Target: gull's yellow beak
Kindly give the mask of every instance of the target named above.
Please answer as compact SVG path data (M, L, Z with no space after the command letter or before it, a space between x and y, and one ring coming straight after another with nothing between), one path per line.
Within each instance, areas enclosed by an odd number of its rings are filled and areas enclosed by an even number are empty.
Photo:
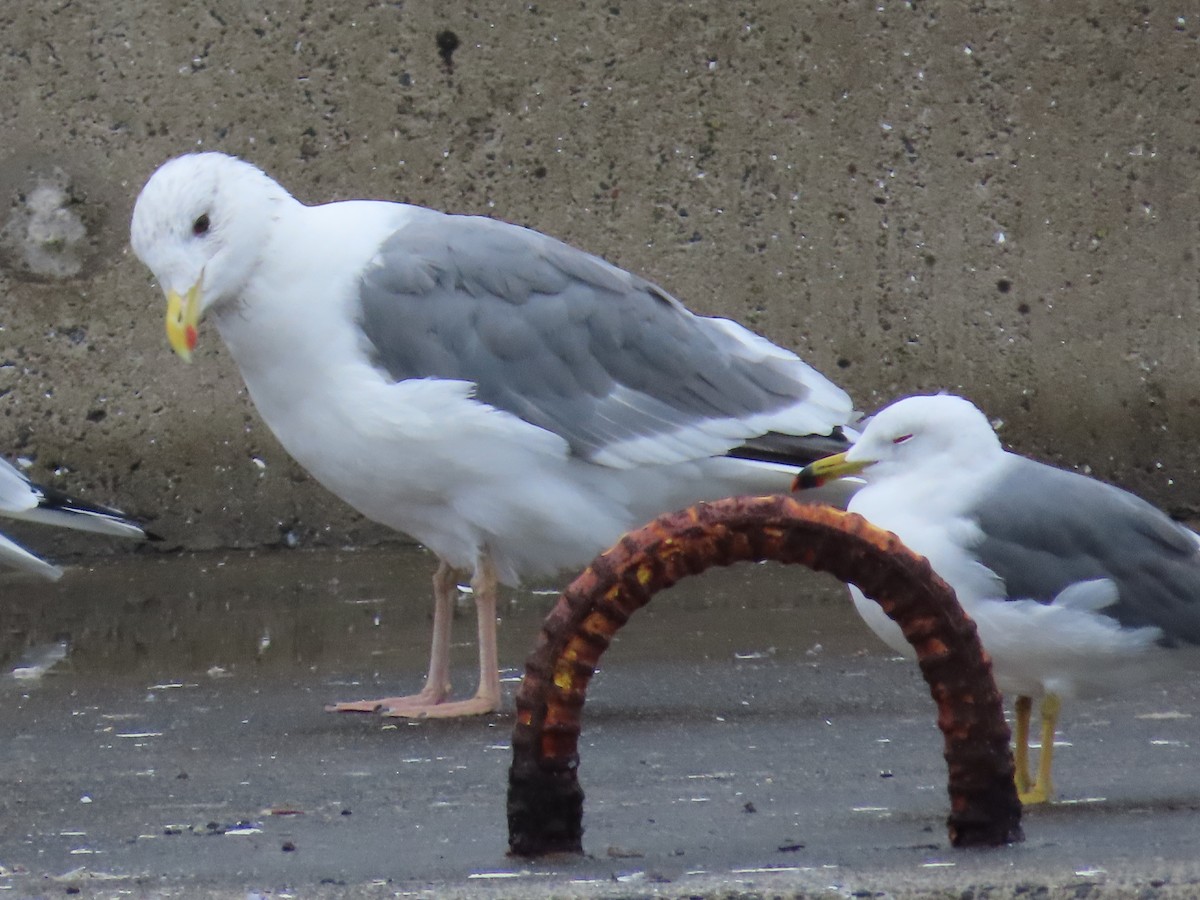
M796 476L792 485L792 491L820 487L830 480L859 474L870 465L870 461L847 461L847 451L815 461L804 468Z
M197 341L201 304L201 282L197 281L182 297L175 289L167 292L166 331L169 342L176 354L186 362L190 362Z

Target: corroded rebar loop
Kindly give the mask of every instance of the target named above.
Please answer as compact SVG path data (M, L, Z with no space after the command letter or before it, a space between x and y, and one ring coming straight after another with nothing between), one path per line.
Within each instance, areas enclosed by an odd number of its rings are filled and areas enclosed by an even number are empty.
M597 558L564 592L546 620L518 692L508 795L509 852L526 857L558 852L582 852L583 793L577 780L578 742L588 683L617 630L657 592L712 566L763 560L802 564L856 585L897 623L912 646L937 707L949 772L949 839L954 846L992 846L1021 840L1020 807L1013 780L1013 762L1001 699L972 621L964 614L951 589L932 570L926 560L905 548L897 537L853 514L780 496L740 497L695 506L663 516L622 538L617 545Z

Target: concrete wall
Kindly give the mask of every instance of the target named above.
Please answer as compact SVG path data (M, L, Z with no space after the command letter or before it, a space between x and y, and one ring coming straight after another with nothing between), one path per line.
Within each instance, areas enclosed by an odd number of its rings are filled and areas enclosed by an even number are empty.
M1200 316L1200 16L1186 4L942 2L500 2L271 2L109 2L0 4L0 453L33 459L32 476L151 517L168 546L204 547L373 540L385 536L306 479L258 420L214 331L207 330L195 365L172 358L163 337L161 296L127 247L129 209L144 179L166 158L201 146L251 158L307 202L355 197L396 198L456 211L486 213L541 229L654 279L700 312L729 314L800 353L870 409L908 392L946 388L968 395L1004 424L1002 435L1016 449L1113 479L1182 514L1200 511L1200 414L1197 369ZM446 29L461 42L446 65L436 37Z

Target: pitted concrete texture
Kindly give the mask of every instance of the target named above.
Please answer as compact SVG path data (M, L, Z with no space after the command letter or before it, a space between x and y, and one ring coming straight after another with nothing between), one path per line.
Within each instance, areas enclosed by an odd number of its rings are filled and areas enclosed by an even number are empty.
M1196 361L1200 334L1200 15L1184 5L758 2L520 4L495 0L431 4L118 0L103 4L6 4L0 11L1 228L41 254L72 244L78 267L36 273L6 237L0 269L0 451L28 458L32 476L148 516L168 547L371 541L386 535L328 496L289 460L257 418L215 333L205 330L195 365L174 361L163 340L161 295L126 247L129 210L142 182L164 159L199 146L249 157L309 203L349 197L397 198L454 211L489 214L538 228L652 278L700 312L726 314L795 349L870 409L910 391L948 389L966 394L1004 423L1003 436L1014 448L1116 481L1181 514L1200 510ZM70 234L29 232L45 179L58 188L49 215L70 215ZM43 536L39 547L68 551L89 539Z

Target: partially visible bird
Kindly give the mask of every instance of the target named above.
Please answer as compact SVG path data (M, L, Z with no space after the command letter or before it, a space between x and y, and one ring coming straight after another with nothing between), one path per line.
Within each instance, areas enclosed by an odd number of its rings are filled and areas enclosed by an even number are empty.
M797 357L728 320L695 316L658 286L533 230L486 218L453 215L397 202L353 201L306 207L252 164L221 154L206 153L169 160L149 180L135 203L131 243L167 296L167 334L178 355L189 360L203 314L216 325L244 378L257 409L281 443L318 481L369 518L409 534L435 552L433 647L425 687L416 695L340 704L334 709L443 717L491 712L500 702L495 626L496 584L581 566L631 528L664 512L707 498L786 490L796 466L846 444L839 429L853 417L849 397ZM449 703L448 643L457 569L470 571L478 618L481 681L474 698Z
M1001 690L1015 695L1017 788L1024 803L1045 802L1052 794L1051 771L1055 729L1062 699L1106 691L1164 674L1177 659L1167 649L1200 642L1200 537L1134 495L1098 480L1042 464L1003 450L986 416L966 399L947 395L902 398L873 417L849 451L812 463L796 478L796 487L822 484L829 478L862 473L868 483L851 499L848 509L895 533L909 548L927 557L935 571L953 587L965 611L975 620L981 642L992 658L994 675ZM912 656L911 648L881 608L852 587L854 604L868 625L896 651ZM1036 777L1028 765L1028 737L1033 698L1041 698L1041 750Z
M0 458L0 515L11 519L28 521L117 536L146 539L147 535L141 527L118 510L75 499L57 490L36 484L8 462ZM63 574L60 568L44 561L0 533L0 562L56 581Z

